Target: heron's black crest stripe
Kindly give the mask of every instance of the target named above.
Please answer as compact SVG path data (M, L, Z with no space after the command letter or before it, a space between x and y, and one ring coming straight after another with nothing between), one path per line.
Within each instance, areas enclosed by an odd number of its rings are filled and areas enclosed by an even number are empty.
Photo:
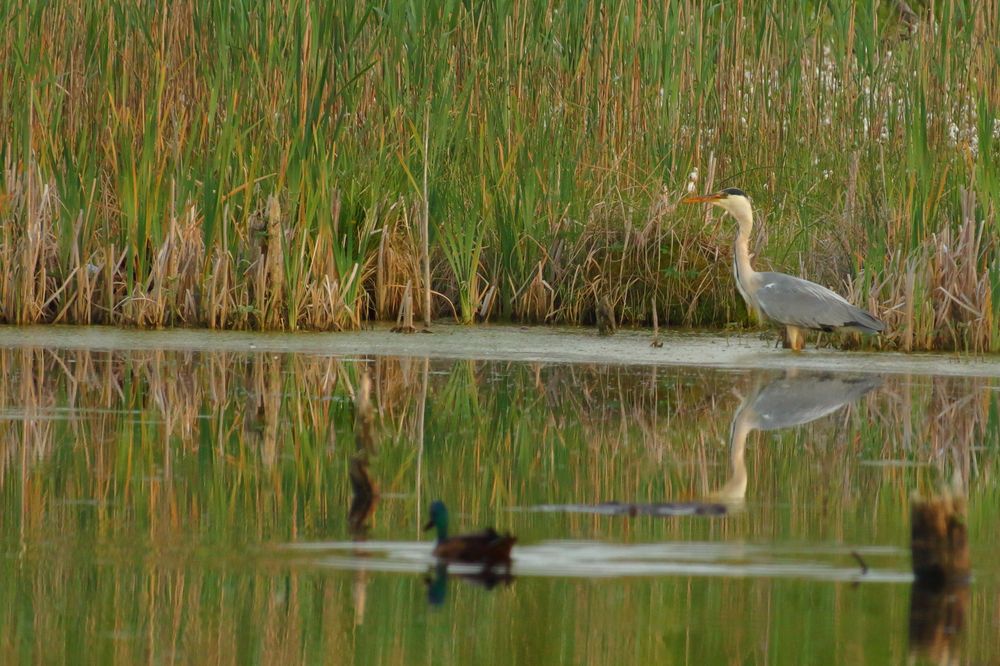
M728 195L741 196L749 198L747 194L741 190L737 188L727 188L721 191Z

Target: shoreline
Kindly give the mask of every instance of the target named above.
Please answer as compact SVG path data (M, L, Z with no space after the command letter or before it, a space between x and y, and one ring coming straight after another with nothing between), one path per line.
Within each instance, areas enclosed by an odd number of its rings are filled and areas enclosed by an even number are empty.
M728 335L696 330L660 330L661 348L651 348L652 331L641 329L625 329L610 337L600 337L594 328L554 327L482 324L471 326L449 323L435 323L433 333L393 334L387 325L361 331L277 333L191 329L141 330L99 326L82 327L55 325L27 326L0 326L0 348L14 349L35 347L102 350L150 350L296 353L329 356L390 356L446 359L680 367L707 367L716 369L803 370L817 371L1000 377L1000 355L971 356L956 353L843 351L808 347L799 353L774 347L774 342L760 339L758 331Z

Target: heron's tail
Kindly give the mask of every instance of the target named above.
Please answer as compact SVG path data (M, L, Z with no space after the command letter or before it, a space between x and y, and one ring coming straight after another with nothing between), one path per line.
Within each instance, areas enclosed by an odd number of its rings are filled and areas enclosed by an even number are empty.
M885 329L885 324L870 313L854 306L852 314L854 315L852 320L845 323L844 327L858 332L871 334L882 333Z

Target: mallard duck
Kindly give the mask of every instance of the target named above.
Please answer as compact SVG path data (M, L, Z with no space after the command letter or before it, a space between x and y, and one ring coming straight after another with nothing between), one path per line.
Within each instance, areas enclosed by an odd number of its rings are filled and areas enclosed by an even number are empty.
M437 541L432 554L441 561L450 562L479 563L509 563L511 549L517 538L511 535L501 535L491 528L478 533L448 537L448 512L444 503L438 499L431 504L429 521L424 527L425 531L435 527L437 531Z

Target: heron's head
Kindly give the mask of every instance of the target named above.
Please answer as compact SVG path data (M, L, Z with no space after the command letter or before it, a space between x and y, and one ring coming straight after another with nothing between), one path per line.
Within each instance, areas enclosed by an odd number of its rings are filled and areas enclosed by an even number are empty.
M693 196L683 199L682 203L708 203L721 207L739 220L750 219L752 215L752 209L750 200L746 193L737 188L727 188L719 192L707 195Z

